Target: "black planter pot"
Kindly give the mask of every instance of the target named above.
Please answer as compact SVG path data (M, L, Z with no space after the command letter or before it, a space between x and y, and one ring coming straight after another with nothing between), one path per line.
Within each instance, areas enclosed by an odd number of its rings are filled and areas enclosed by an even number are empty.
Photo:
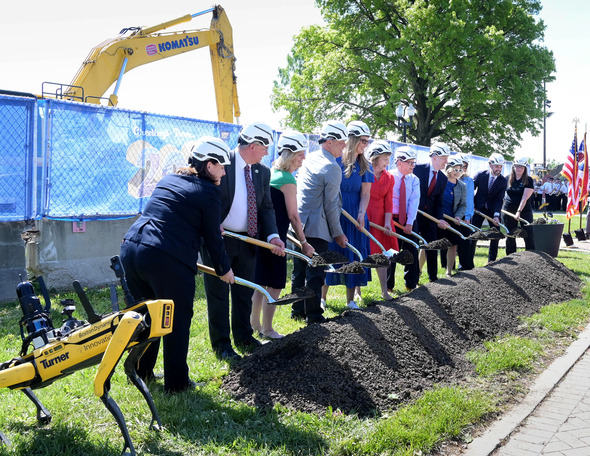
M535 240L535 249L547 253L553 257L557 257L559 252L559 247L562 237L564 224L530 224L525 227L528 233L533 235Z

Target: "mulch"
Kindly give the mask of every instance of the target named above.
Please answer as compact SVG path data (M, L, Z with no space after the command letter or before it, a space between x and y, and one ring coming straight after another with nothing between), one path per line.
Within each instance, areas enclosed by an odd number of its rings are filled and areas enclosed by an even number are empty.
M486 341L516 330L519 324L518 316L531 316L546 304L566 301L580 296L581 281L574 273L544 252L524 251L503 258L491 264L422 286L394 301L382 302L365 309L345 312L323 324L313 324L261 347L237 364L223 381L223 389L236 399L261 408L269 408L278 403L290 408L310 413L324 413L328 407L361 416L370 416L380 411L395 409L436 384L453 384L474 374L474 367L465 357L465 353Z

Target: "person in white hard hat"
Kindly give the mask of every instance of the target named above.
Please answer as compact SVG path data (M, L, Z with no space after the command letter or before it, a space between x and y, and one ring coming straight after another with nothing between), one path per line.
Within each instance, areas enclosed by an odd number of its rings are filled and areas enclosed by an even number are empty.
M416 230L416 224L417 212L420 200L420 180L413 174L416 164L417 152L409 146L402 146L397 148L394 154L395 167L391 172L395 182L392 191L392 219L404 228L395 227L395 231L406 238L410 238L409 234ZM417 287L419 279L418 251L415 246L399 239L399 248L410 252L414 258L413 263L404 265L404 280L406 289L410 290ZM387 283L388 291L391 293L395 285L395 275L396 265L394 261L391 266Z
M383 227L390 232L393 230L392 224L393 202L393 189L395 182L393 176L389 173L388 168L392 154L392 150L389 142L384 140L375 140L369 147L367 151L367 157L371 163L374 177L374 181L371 186L370 199L367 210L367 214L369 221ZM389 235L374 227L369 228L371 233L381 244L387 250L393 249L399 252L399 248L397 238ZM388 266L376 269L381 288L381 296L383 300L390 300L394 298L389 294L387 284ZM370 254L380 254L382 252L379 246L373 242L370 243Z
M474 201L474 209L493 219L496 226L500 221L500 213L507 184L507 180L502 174L503 167L505 164L505 158L499 153L492 153L489 158L489 170L481 171L474 177L474 186L475 190ZM490 240L488 258L488 262L496 260L497 256L499 240ZM481 227L485 218L475 213L472 224L477 227ZM471 241L471 258L474 258L477 241Z
M224 167L230 163L230 149L220 138L204 137L192 149L188 166L165 176L159 181L141 215L128 230L121 246L121 259L131 294L137 298L152 299L168 298L174 301L173 332L163 337L164 390L169 393L176 393L196 387L196 383L190 379L187 358L195 288L195 276L201 239L221 283L233 283L234 277L220 231L222 201L219 186L225 171ZM154 378L154 369L159 349L159 340L149 346L139 362L137 374L146 381Z
M268 154L268 149L273 143L274 131L266 123L256 122L243 127L238 138L238 148L230 153L230 161L220 185L222 197L221 224L223 229L247 236L261 239L274 245L273 254L284 256L284 242L279 238L272 202L270 196L270 169L259 162ZM253 289L236 284L228 285L213 275L204 274L204 283L207 300L209 334L212 347L217 357L230 363L242 357L234 351L231 343L230 332L236 347L245 352L250 352L263 344L254 337L250 320ZM256 247L250 243L231 237L224 237L224 243L233 271L238 277L250 281L254 279ZM200 251L205 265L210 265L210 256L204 248ZM230 293L231 295L231 315L230 312Z
M507 227L509 231L513 231L519 224L518 218L522 218L532 224L533 218L532 198L534 191L534 185L533 180L528 174L528 163L525 157L514 160L505 195L502 209L515 215L516 219L505 214L502 214L503 224ZM526 250L535 250L535 243L533 230L527 230L527 235L524 240ZM516 240L512 237L506 237L506 255L516 252ZM525 227L526 223L520 222L521 226Z
M367 228L368 224L366 213L369 202L371 185L373 181L373 175L370 170L370 165L364 153L370 141L370 131L367 125L361 121L354 121L347 124L348 138L342 157L336 159L342 170L342 180L340 186L343 209L355 218L360 225ZM358 305L361 301L361 286L365 286L371 277L369 269L365 267L365 272L361 274L348 274L326 273L326 285L321 292L324 303L327 297L329 286L336 285L345 285L347 306L351 309L359 309ZM363 258L370 254L369 238L365 235L342 214L340 223L344 232L350 243L359 251ZM352 261L358 260L350 249L342 248L333 242L328 248L348 257Z
M467 193L466 196L466 209L464 217L464 221L469 224L471 224L474 216L474 182L469 173L469 155L463 153L460 157L462 161L462 168L463 174L459 180L465 184ZM460 266L460 270L464 271L474 269L473 260L471 256L470 241L461 240L457 247L457 254ZM468 235L469 233L465 232L464 234Z
M430 162L417 165L414 170L414 174L420 179L420 202L419 209L439 220L438 224L418 213L417 221L419 234L428 242L436 241L438 235L438 229L445 229L450 227L443 217L442 199L447 180L444 170L450 154L450 149L448 145L444 143L435 143L430 148ZM422 266L425 258L429 280L433 281L437 280L438 265L437 258L439 253L435 250L429 250L424 254L420 253L420 270Z
M273 164L271 171L270 190L271 198L275 212L279 237L286 244L287 234L290 224L302 247L302 252L310 258L315 250L306 239L301 221L298 214L296 180L292 174L302 166L308 146L308 140L302 133L295 131L284 131L277 142L278 157ZM259 247L256 258L255 283L265 287L268 292L274 299L278 299L286 284L287 270L287 258L272 254L268 249ZM266 339L278 339L284 337L272 327L276 306L268 303L265 296L260 291L255 291L252 298L252 308L250 320L253 329Z
M342 202L340 191L342 172L336 160L341 157L348 137L348 128L339 121L332 120L323 123L320 133L320 150L309 153L297 174L297 199L299 216L304 228L305 239L319 253L327 251L329 243L333 240L341 247L345 247L348 240L342 229L340 221ZM325 322L321 303L321 290L325 280L325 266L313 267L299 258L294 258L293 278L292 285L293 289L307 285L317 296L293 303L291 317L295 319L305 319L308 324Z

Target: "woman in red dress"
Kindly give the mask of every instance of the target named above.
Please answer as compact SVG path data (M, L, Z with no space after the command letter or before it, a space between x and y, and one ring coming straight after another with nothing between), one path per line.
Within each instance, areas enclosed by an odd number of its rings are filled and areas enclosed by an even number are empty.
M381 226L392 232L392 214L394 177L387 170L390 160L392 154L392 150L388 142L383 140L377 140L372 143L367 152L368 158L372 165L374 177L374 182L371 187L370 200L367 210L367 214L369 221ZM390 236L378 229L371 227L370 232L384 247L387 250L391 249L398 250L398 245L397 238ZM387 286L387 279L388 267L377 268L377 273L380 282L382 299L389 300L394 298L388 293ZM371 250L371 254L382 253L381 249L371 240L370 246Z

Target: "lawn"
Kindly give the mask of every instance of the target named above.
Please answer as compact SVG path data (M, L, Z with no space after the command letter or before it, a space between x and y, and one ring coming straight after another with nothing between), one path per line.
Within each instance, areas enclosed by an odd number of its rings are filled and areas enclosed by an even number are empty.
M153 382L149 385L165 429L159 433L148 430L150 412L139 392L129 384L120 365L113 377L111 395L118 403L125 417L138 454L157 455L335 455L378 454L404 455L426 454L446 439L469 439L470 429L504 408L516 391L557 352L546 347L567 346L589 319L590 263L583 253L561 252L558 259L584 280L584 299L547 306L538 314L522 323L531 329L527 337L510 336L487 344L471 354L481 376L465 384L430 390L411 405L367 418L345 415L328 407L322 415L311 415L276 406L271 412L263 412L235 401L220 390L221 378L228 373L229 365L214 358L208 339L206 305L201 276L196 278L195 316L192 323L189 362L192 378L199 383L197 390L173 396L164 394L161 381ZM97 367L90 367L37 392L38 397L54 416L50 425L37 425L33 404L19 391L1 390L0 429L12 442L12 447L0 447L0 454L25 455L120 455L123 441L113 417L93 394L93 380ZM21 314L18 302L0 305L0 348L6 360L18 355L21 344L18 325ZM346 309L344 287L330 287L326 317L334 317ZM290 319L290 305L277 308L275 329L286 334L296 331L304 324ZM110 307L109 289L89 290L90 300L99 312L106 312ZM363 291L363 305L381 298L375 273L374 279ZM59 300L70 297L78 301L73 293L52 295L53 319L57 326L62 319L59 313ZM476 267L487 263L487 249L477 248ZM405 294L401 268L398 268L395 295ZM82 308L78 303L78 318L85 318ZM519 356L524 348L527 354L526 359ZM428 281L424 271L420 283Z

